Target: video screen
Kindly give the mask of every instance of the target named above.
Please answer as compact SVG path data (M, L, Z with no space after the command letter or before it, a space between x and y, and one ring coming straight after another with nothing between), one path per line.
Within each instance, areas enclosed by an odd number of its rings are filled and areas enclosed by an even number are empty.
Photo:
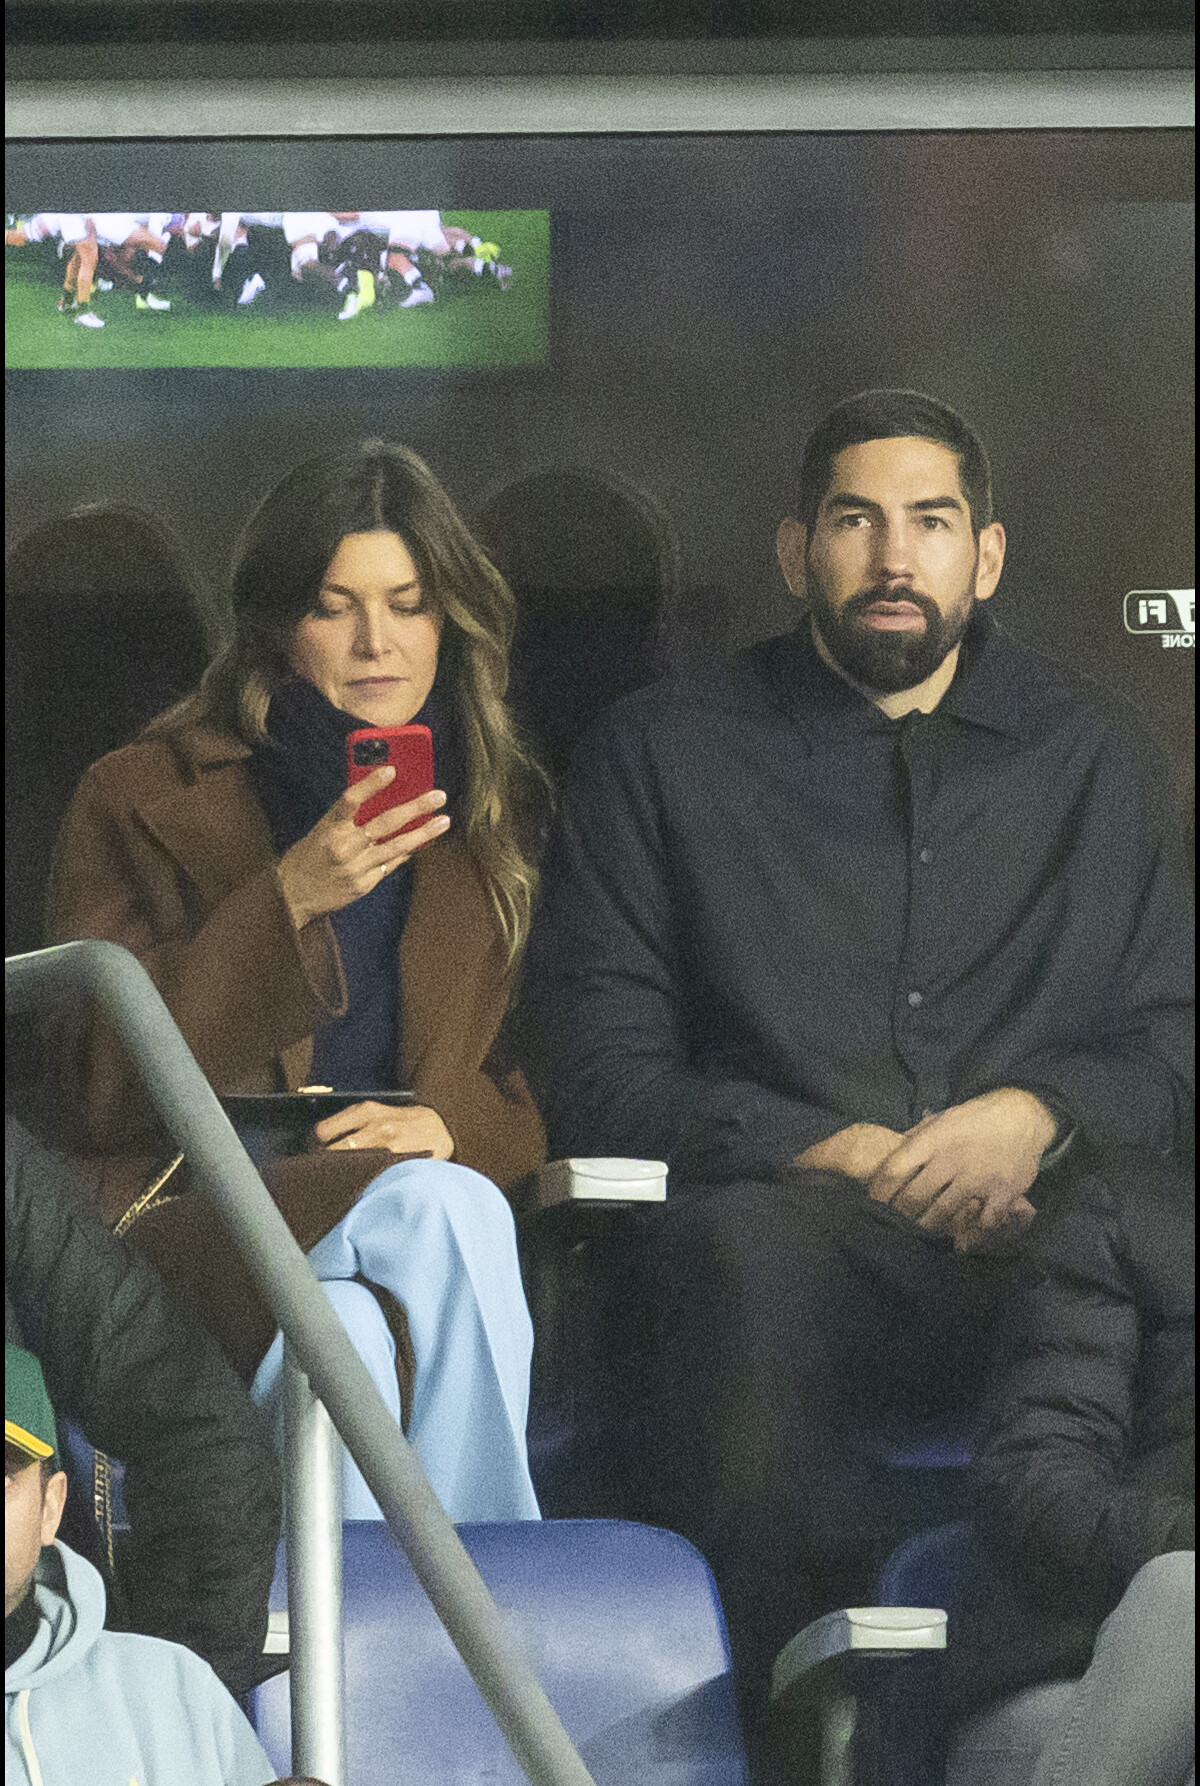
M5 366L30 369L194 367L250 368L537 365L547 354L549 220L545 211L293 210L30 212L5 216Z

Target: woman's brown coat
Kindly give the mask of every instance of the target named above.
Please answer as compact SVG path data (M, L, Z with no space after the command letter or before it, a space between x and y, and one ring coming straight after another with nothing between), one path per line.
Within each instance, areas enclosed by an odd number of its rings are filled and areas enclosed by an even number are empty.
M231 735L199 722L173 735L147 735L93 765L81 782L59 836L49 893L48 939L101 938L123 944L147 967L204 1072L219 1094L295 1089L309 1081L314 1030L345 1011L346 991L338 947L328 917L296 930L280 889L275 848L247 775L248 747ZM414 862L412 900L399 952L402 1051L395 1080L440 1115L455 1142L454 1158L507 1188L545 1158L543 1128L519 1073L499 1073L488 1063L510 989L505 946L491 901L454 832L422 850ZM123 1223L175 1153L140 1094L121 1047L97 1019L71 1033L64 1064L77 1118L73 1147L90 1157L92 1181L108 1222ZM164 1198L136 1217L137 1238L205 1314L243 1370L253 1367L270 1334L270 1323L236 1270L203 1200L185 1195L166 1200L183 1178L180 1172L164 1187ZM392 1155L315 1149L272 1168L266 1181L305 1249L331 1229Z

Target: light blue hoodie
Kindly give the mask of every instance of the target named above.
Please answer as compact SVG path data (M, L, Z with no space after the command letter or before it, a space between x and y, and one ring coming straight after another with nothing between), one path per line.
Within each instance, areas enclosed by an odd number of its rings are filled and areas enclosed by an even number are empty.
M43 1550L34 1590L41 1618L32 1644L5 1674L5 1786L261 1786L278 1778L242 1712L207 1664L184 1647L154 1638L104 1631L105 1591L101 1576L91 1564L60 1542Z

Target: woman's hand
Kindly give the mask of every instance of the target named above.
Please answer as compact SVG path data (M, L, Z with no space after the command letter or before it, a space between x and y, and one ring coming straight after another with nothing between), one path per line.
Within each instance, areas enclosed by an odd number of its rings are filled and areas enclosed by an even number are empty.
M425 1155L436 1159L449 1160L454 1152L454 1142L440 1116L431 1108L420 1106L392 1106L369 1100L353 1104L316 1124L314 1132L318 1140L331 1149L384 1148L396 1153Z
M436 811L445 803L446 795L437 789L379 815L364 825L355 825L354 818L361 806L394 778L395 768L385 764L346 791L310 832L285 852L278 865L279 881L294 924L298 930L315 917L344 908L375 888L383 878L449 827L449 817ZM414 830L392 836L399 828L426 814L436 814Z

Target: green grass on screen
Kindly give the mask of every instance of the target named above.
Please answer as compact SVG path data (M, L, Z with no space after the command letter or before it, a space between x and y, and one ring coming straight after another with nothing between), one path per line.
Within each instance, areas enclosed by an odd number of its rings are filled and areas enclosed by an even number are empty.
M39 369L184 367L277 368L394 367L498 367L546 363L548 356L549 213L542 211L442 212L443 219L499 246L501 261L514 270L511 287L502 292L490 276L448 275L436 301L407 310L379 305L344 323L332 311L291 305L269 309L267 293L252 306L235 311L212 311L170 290L171 312L137 311L131 289L96 294L91 308L106 322L103 330L81 328L55 309L61 290L61 264L38 247L5 249L5 367Z

